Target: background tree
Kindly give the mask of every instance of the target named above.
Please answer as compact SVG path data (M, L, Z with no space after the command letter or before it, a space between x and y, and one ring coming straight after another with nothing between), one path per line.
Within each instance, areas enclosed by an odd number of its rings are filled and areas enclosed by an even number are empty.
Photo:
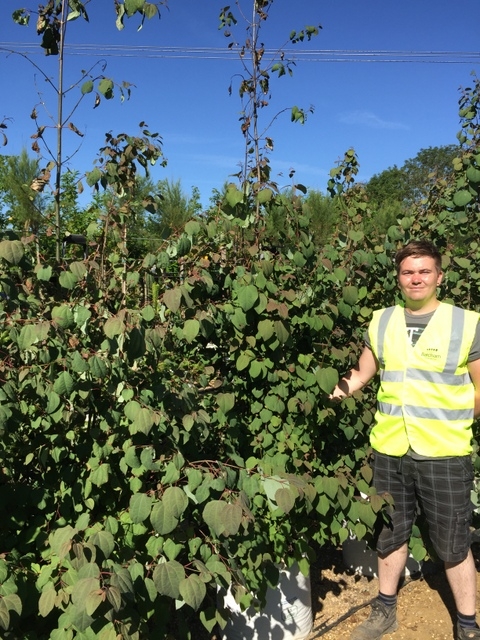
M443 179L447 180L452 179L454 172L453 160L459 156L459 146L456 144L437 147L429 147L425 149L421 149L413 159L407 159L402 168L405 174L405 180L408 187L406 198L408 202L417 202L426 197L432 186L439 180Z
M4 156L0 165L0 190L2 194L4 216L13 230L21 234L28 235L32 234L36 237L37 249L37 258L42 244L40 235L44 234L49 222L48 210L51 199L39 190L37 181L39 161L29 157L27 152L24 148L19 156Z
M147 233L151 236L159 239L163 239L167 238L173 234L178 234L183 228L187 221L201 212L200 194L197 187L193 187L190 196L185 193L182 187L180 180L176 181L172 181L165 179L158 182L153 190L156 195L157 207L156 211L148 215L146 226Z
M339 220L339 212L334 200L328 196L316 190L309 190L302 203L303 214L309 219L309 227L313 235L314 241L317 246L323 246L330 238Z
M450 179L453 174L453 159L458 156L459 151L458 144L421 149L414 158L406 160L400 169L396 165L372 176L366 185L366 191L371 202L378 208L397 202L403 204L406 211L409 206L425 197L432 185L438 179Z

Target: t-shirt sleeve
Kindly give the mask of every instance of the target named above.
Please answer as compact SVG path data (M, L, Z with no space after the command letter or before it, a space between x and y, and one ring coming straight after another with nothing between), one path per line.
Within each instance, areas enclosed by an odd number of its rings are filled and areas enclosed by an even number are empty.
M371 345L368 331L365 331L364 336L364 345L370 349L372 349ZM480 356L480 355L478 356L479 358Z
M476 360L480 359L480 321L477 325L474 339L472 343L468 359L468 362L472 362Z

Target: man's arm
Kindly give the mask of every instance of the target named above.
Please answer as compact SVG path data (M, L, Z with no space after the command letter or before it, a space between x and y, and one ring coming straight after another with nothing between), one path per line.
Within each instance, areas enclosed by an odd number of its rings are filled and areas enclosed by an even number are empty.
M480 416L480 359L478 359L468 363L468 369L475 391L474 414L475 418L476 417Z
M379 368L378 362L373 352L369 347L365 347L357 363L339 382L333 390L329 397L332 400L341 400L354 392L363 388L374 376L377 372ZM480 410L480 363L478 370L479 380L479 412Z

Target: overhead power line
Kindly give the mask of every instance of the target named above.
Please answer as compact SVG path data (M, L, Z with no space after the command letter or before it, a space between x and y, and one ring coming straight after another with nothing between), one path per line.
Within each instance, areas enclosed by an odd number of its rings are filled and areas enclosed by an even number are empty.
M388 50L308 49L281 49L285 59L306 62L331 62L340 63L344 62L365 63L468 64L480 64L480 52L448 51ZM229 49L210 47L197 47L108 45L93 43L95 44L66 44L65 49L66 55L79 56L106 57L153 58L199 60L221 60L238 61L241 49L237 47ZM0 42L0 49L26 55L44 55L38 43ZM266 48L262 56L268 60L279 59L280 50ZM244 57L248 57L247 51Z

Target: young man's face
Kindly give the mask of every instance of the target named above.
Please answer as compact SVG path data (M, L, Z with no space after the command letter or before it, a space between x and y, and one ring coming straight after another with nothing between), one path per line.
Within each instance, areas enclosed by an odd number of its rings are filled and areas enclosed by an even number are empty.
M426 256L420 256L418 257L407 257L401 262L398 274L398 284L405 298L407 308L416 311L420 310L426 313L436 308L437 302L436 291L441 282L443 277L443 273L437 269L434 259Z

